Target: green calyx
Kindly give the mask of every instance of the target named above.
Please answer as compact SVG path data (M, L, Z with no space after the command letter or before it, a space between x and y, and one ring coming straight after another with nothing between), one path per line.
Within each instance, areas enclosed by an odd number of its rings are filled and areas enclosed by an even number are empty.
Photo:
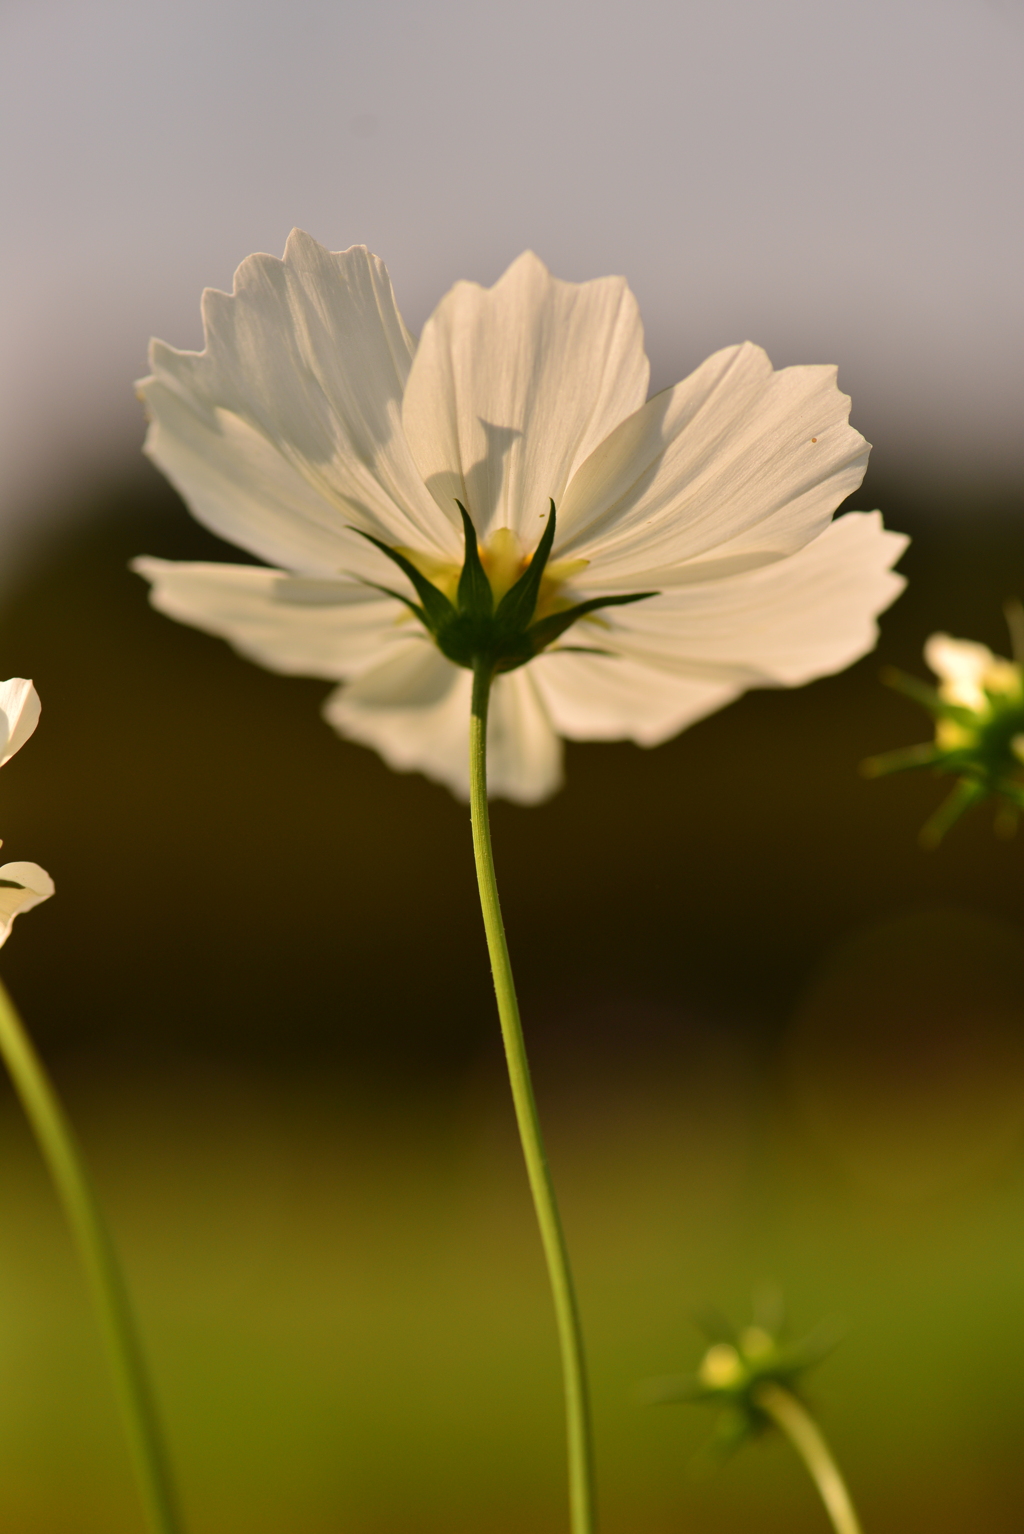
M749 1437L756 1436L769 1425L769 1418L759 1403L759 1391L767 1384L777 1385L794 1394L802 1374L832 1351L842 1336L842 1328L835 1322L823 1323L803 1339L788 1341L781 1334L781 1318L762 1318L738 1331L714 1311L701 1318L701 1324L710 1344L695 1373L650 1381L642 1391L648 1404L703 1403L721 1408L714 1450L730 1453Z
M984 702L976 708L946 700L937 689L892 667L882 671L882 681L924 707L935 721L935 740L870 758L861 765L865 776L874 777L922 768L957 778L951 793L923 827L919 839L924 848L936 848L950 828L969 810L991 798L997 805L996 831L1003 836L1013 835L1024 806L1024 655L1018 653L1014 662L997 662L999 686L982 686ZM1021 618L1019 604L1008 604L1007 613L1017 652L1021 647Z
M542 584L556 534L556 508L552 499L544 533L526 569L497 602L480 554L476 531L466 508L457 500L463 526L466 550L454 602L421 572L405 554L369 534L361 534L403 571L415 590L418 602L388 587L379 587L407 606L422 623L444 655L455 664L469 669L488 668L492 674L513 670L526 663L566 632L578 619L606 607L629 604L657 594L645 592L599 597L537 616Z

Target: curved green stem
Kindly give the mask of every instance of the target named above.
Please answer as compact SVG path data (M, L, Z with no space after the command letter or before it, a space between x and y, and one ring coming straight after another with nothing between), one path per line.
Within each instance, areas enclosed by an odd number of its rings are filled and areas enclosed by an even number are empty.
M571 1534L593 1534L595 1527L593 1448L582 1333L570 1265L536 1107L498 895L492 852L487 796L486 759L487 718L492 672L490 665L475 666L470 739L470 787L473 842L482 911L517 1122L554 1302L563 1373L567 1436Z
M124 1278L75 1135L49 1077L4 986L0 982L0 1049L61 1201L83 1263L104 1336L125 1421L142 1496L154 1534L182 1534L181 1522L155 1403Z
M765 1381L754 1392L754 1403L781 1429L802 1459L818 1490L829 1516L836 1534L863 1534L844 1481L824 1437L811 1415L795 1396L773 1381Z

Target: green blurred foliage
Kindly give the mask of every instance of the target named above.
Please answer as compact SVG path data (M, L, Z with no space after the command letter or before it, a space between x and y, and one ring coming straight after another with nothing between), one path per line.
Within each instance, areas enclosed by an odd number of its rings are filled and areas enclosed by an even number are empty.
M2 773L4 855L39 860L57 880L57 898L17 923L2 969L71 1104L121 1238L157 1366L195 1533L505 1534L564 1527L557 1362L542 1269L506 1096L463 805L333 736L317 715L326 684L274 677L150 611L128 557L238 558L192 523L172 493L148 473L61 528L0 613L4 675L32 675L44 700L40 731ZM863 756L913 739L917 718L876 680L881 660L922 674L922 640L938 627L1003 648L1001 601L1024 587L1018 503L996 491L972 506L923 506L894 486L856 497L911 533L908 593L884 620L881 650L842 676L791 692L755 693L653 753L626 745L569 747L567 790L541 809L495 806L496 853L527 1033L590 1336L606 1531L821 1529L821 1510L782 1445L769 1443L706 1483L686 1471L706 1428L697 1415L640 1408L634 1382L693 1366L701 1346L688 1318L708 1299L742 1315L757 1283L781 1283L797 1326L841 1311L851 1332L811 1392L871 1531L1012 1531L1024 1513L1019 1396L1024 1364L1023 845L998 843L980 815L936 855L918 851L915 831L944 788L924 777L868 784L856 772ZM67 1240L12 1096L0 1104L0 1523L23 1534L126 1534L140 1525L97 1341Z

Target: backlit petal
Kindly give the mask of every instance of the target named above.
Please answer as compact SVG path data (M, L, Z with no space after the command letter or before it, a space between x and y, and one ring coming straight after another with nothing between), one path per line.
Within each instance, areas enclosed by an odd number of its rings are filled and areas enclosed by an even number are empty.
M15 754L34 732L40 716L41 707L38 695L31 681L21 678L12 678L0 683L0 767Z
M181 563L145 557L133 561L132 568L152 583L150 598L153 606L166 615L228 640L239 653L276 672L340 680L379 662L394 645L407 645L409 624L416 621L398 601L371 588L351 582L292 576L280 570L223 564Z
M861 482L869 446L848 424L849 398L838 391L834 367L791 367L775 372L762 348L746 343L716 353L680 384L655 397L611 435L576 473L561 506L556 556L591 560L588 583L619 587L664 586L759 565L791 553L821 533L841 501Z
M460 281L443 299L426 324L411 370L403 410L404 428L419 469L446 513L457 496L467 506L481 539L500 525L513 528L530 551L536 544L552 497L559 508L569 478L614 427L644 403L649 374L638 307L623 278L610 277L578 284L555 280L534 254L521 255L491 289Z
M820 536L787 559L725 579L675 588L649 600L606 611L604 630L582 623L569 632L574 642L602 644L628 657L677 674L750 685L797 685L844 668L872 648L877 640L876 616L893 602L906 582L891 568L907 545L904 536L884 530L879 513L851 513L830 524Z
M675 675L620 655L600 655L557 650L539 656L529 668L555 728L563 737L576 740L632 740L643 747L656 745L680 732L683 728L732 701L742 689L741 683Z
M411 638L382 663L332 695L324 706L325 717L341 734L374 748L396 772L418 771L449 788L460 799L469 800L469 732L472 673L447 661L429 641ZM535 688L523 669L498 678L493 687L488 734L489 795L531 804L549 796L561 785L561 749Z
M959 640L944 633L937 633L929 637L924 648L924 657L931 670L941 679L941 695L947 700L975 710L985 707L984 680L996 663L996 657L988 647L978 642Z
M207 289L202 302L206 344L203 353L177 351L157 341L151 347L152 375L139 385L152 419L146 449L186 498L196 516L223 537L270 561L313 573L347 568L351 524L386 540L446 557L459 551L455 519L440 514L416 470L401 429L401 402L412 356L412 342L400 317L384 264L361 247L333 255L299 230L292 232L282 261L262 254L249 257L237 270L232 294Z
M41 903L54 894L55 887L51 878L40 866L32 862L11 862L0 867L0 947L7 941L15 917Z

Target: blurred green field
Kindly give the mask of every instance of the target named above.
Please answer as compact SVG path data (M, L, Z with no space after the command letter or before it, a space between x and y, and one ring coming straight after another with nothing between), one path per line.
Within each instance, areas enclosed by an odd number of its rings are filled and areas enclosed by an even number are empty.
M553 1324L497 1058L457 1090L367 1100L336 1074L298 1081L208 1071L77 1085L73 1100L136 1286L195 1533L564 1529L558 1382ZM857 1187L807 1130L789 1092L759 1089L753 1060L707 1036L669 1073L589 1079L543 1095L591 1349L604 1522L607 1531L823 1529L811 1487L781 1442L754 1445L713 1476L695 1480L689 1466L712 1425L699 1408L642 1408L634 1389L644 1377L692 1367L700 1351L691 1313L711 1298L742 1319L754 1283L781 1283L797 1327L838 1311L851 1327L838 1352L814 1375L810 1395L845 1467L869 1530L1014 1530L1024 1494L1019 1442L1024 1351L1024 1164L1018 1147L960 1186L939 1185L913 1201ZM71 1252L25 1131L8 1101L3 1111L0 1292L0 1472L4 1527L35 1534L141 1528L99 1346ZM977 1119L962 1141L982 1141L999 1083L975 1084ZM922 1140L909 1130L903 1158L919 1166Z

